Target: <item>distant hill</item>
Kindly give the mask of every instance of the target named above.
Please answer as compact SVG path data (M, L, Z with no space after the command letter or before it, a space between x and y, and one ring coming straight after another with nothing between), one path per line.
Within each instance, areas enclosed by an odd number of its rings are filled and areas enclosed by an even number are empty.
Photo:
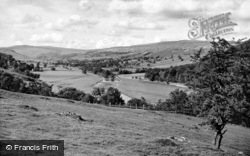
M15 59L20 60L30 59L28 56L20 54L11 49L4 48L0 48L0 53L9 54L7 55L12 55Z
M130 46L118 47L114 47L102 49L90 50L84 54L78 54L80 55L74 57L74 59L81 59L85 57L106 57L110 56L108 53L112 54L113 57L118 55L120 54L124 55L133 54L142 54L149 53L154 56L158 55L161 56L166 56L171 55L174 53L175 55L180 54L186 53L187 54L192 53L202 47L207 50L211 45L209 41L200 41L186 40L182 40L180 41L169 41L156 43L139 45Z
M119 47L115 47L100 49L95 49L87 50L63 48L58 47L42 46L28 46L30 45L13 46L4 49L9 49L14 51L19 54L25 56L32 58L44 59L49 58L62 59L66 58L79 59L79 60L89 58L98 58L117 57L125 55L138 54L150 53L152 55L157 55L162 56L169 55L172 53L191 53L195 50L199 49L201 47L205 48L205 49L210 47L210 43L208 41L184 40L179 41L170 41L155 43L139 45Z
M188 48L205 47L210 46L210 42L206 41L188 40L181 40L179 41L168 41L156 43L147 44L130 46L122 47L115 47L103 49L98 49L96 50L100 52L105 51L117 51L115 52L124 51L122 52L126 51L143 52L147 51L158 52L165 50L170 50L183 48L182 49Z
M57 57L61 55L67 54L78 53L84 53L87 51L85 50L76 49L62 48L58 47L42 46L35 46L23 45L19 46L15 46L7 48L15 51L20 54L28 56L32 58L42 57L46 56L47 57Z

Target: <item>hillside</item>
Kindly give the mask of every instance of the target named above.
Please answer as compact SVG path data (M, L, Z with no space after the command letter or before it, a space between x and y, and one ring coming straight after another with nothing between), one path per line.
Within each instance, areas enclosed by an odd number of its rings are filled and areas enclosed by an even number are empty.
M64 59L65 58L80 59L78 60L89 58L102 58L115 57L131 55L135 55L149 53L153 56L169 56L173 54L177 55L181 54L187 55L193 52L201 47L206 48L210 47L210 43L207 41L197 41L184 40L180 41L171 41L148 44L129 46L119 47L115 47L100 49L94 49L88 50L61 48L57 47L41 46L33 46L25 45L8 47L7 49L14 50L15 52L25 56L28 56L32 58L37 58L37 57L41 59L52 58L56 59L60 58Z
M0 48L0 53L3 53L8 55L12 55L15 59L20 60L24 60L29 59L31 58L27 56L29 55L23 55L19 53L18 53L15 51L11 49L4 48Z
M57 57L61 55L67 54L78 53L83 53L87 50L74 49L62 48L58 47L40 46L36 46L23 45L19 46L15 46L7 48L15 51L20 54L32 57L33 58L35 58L41 56L53 57Z
M90 104L64 99L17 93L6 91L0 89L0 94L1 98L0 103L0 139L60 139L64 140L65 150L65 155L96 155L100 156L105 155L199 155L209 156L220 155L237 155L238 151L243 151L246 155L250 154L249 148L250 136L250 130L242 127L232 125L228 125L228 131L225 135L225 139L223 139L223 151L218 151L211 145L212 139L212 132L206 127L201 127L197 124L202 122L202 119L178 114L179 115L161 112L113 108L94 104ZM180 137L186 137L181 139Z
M156 43L139 45L130 46L118 47L113 47L109 48L92 50L90 51L85 54L79 54L78 56L72 57L76 59L81 59L85 57L94 57L92 56L98 57L102 56L103 57L111 57L109 56L117 57L117 55L122 54L126 56L127 55L132 55L132 56L140 54L145 55L143 54L149 53L151 57L152 56L156 56L167 57L171 56L172 54L177 55L187 55L192 53L202 47L207 50L210 46L210 42L206 41L198 41L186 40L183 40L179 41L169 41Z

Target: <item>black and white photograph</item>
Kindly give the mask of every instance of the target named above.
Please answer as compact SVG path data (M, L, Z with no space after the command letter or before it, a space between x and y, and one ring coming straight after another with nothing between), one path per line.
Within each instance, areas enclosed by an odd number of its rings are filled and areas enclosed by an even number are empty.
M183 156L250 156L250 0L86 0L0 0L0 156Z

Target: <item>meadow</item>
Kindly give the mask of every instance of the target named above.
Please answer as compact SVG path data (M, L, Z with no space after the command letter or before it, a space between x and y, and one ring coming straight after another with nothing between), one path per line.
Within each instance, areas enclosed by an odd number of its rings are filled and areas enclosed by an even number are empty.
M46 82L49 84L54 84L53 86L53 90L54 92L58 92L61 89L67 87L73 87L83 91L86 93L91 93L93 89L93 85L102 79L101 76L96 75L91 73L83 74L82 74L81 70L80 70L76 68L72 68L71 70L60 67L57 67L55 71L51 71L51 70L47 68L42 72L35 72L41 75L40 78L41 80Z
M149 102L153 104L154 102L154 104L160 99L164 100L169 97L169 93L175 90L175 89L179 89L188 90L186 89L188 88L174 85L169 85L162 83L151 82L143 80L136 79L132 79L132 77L136 77L135 76L143 78L143 74L130 74L126 75L119 75L118 81L113 82L107 81L102 81L95 85L97 87L102 87L106 88L111 87L115 87L125 95L130 97L133 98L139 98L143 97Z

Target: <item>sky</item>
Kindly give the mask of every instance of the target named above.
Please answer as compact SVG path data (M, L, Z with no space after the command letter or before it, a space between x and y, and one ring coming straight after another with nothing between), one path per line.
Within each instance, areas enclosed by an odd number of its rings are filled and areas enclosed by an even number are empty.
M158 0L0 0L0 47L5 47L17 45L52 46L59 47L83 49L90 49L111 47L118 46L126 46L151 43L164 41L183 40L189 40L187 33L190 29L188 22L192 18L200 17L207 18L224 13L231 12L230 19L237 24L234 33L224 38L241 38L250 36L250 0Z

